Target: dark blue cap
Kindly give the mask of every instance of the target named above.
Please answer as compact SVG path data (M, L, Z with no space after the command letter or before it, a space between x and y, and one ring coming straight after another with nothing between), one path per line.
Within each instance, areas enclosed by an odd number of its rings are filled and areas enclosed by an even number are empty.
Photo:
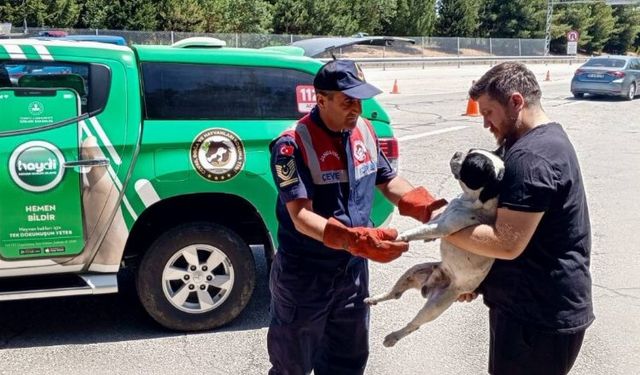
M314 86L316 90L333 91L340 91L351 98L360 99L368 99L383 92L365 81L363 72L355 62L348 60L334 60L328 62L319 70L314 79Z

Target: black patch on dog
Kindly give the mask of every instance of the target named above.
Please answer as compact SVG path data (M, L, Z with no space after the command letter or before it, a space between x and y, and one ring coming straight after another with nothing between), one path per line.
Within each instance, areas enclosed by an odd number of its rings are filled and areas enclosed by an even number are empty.
M479 198L483 204L490 199L497 197L499 190L500 176L496 176L494 167L491 160L486 155L479 153L469 153L463 161L460 173L460 179L468 187L473 190L483 188Z

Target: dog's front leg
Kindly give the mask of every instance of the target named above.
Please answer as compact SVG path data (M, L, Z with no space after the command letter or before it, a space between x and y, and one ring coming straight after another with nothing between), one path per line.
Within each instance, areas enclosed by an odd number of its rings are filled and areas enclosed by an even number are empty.
M420 226L403 232L398 236L398 240L404 241L425 240L431 240L444 237L454 233L464 228L478 223L479 219L470 206L468 202L458 199L454 199L447 207L443 213L425 224Z
M401 339L420 328L420 326L435 319L439 316L455 301L459 294L452 288L441 289L441 288L430 289L427 302L412 321L408 323L405 327L386 336L383 343L384 347L392 347Z
M441 262L430 262L416 265L412 267L403 274L394 285L391 290L386 293L381 294L371 297L365 299L364 302L370 305L374 305L380 302L392 299L399 299L405 291L411 288L421 289L430 277L433 271Z
M432 240L443 237L447 235L446 231L443 231L443 226L441 220L434 220L422 225L412 229L403 232L396 238L400 241L406 241L406 242L418 240Z

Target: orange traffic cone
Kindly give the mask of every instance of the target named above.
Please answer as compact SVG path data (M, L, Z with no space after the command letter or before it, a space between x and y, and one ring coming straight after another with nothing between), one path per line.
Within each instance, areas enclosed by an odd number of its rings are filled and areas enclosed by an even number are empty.
M545 81L551 81L550 75L550 71L548 70L546 74L546 76L544 80Z
M477 101L469 97L467 106L466 113L462 114L465 116L469 116L476 117L481 115L479 111L479 105Z
M397 83L397 80L398 79L394 80L394 82L392 90L390 93L393 94L399 94L399 91Z

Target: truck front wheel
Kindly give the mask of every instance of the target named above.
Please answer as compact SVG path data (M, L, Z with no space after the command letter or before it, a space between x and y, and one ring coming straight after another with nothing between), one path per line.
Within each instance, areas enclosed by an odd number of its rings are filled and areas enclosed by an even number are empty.
M226 324L238 316L250 299L255 285L255 262L249 246L234 232L219 225L203 222L180 225L168 231L157 238L145 254L139 267L136 282L139 299L146 310L160 325L173 330L186 331L208 330Z

